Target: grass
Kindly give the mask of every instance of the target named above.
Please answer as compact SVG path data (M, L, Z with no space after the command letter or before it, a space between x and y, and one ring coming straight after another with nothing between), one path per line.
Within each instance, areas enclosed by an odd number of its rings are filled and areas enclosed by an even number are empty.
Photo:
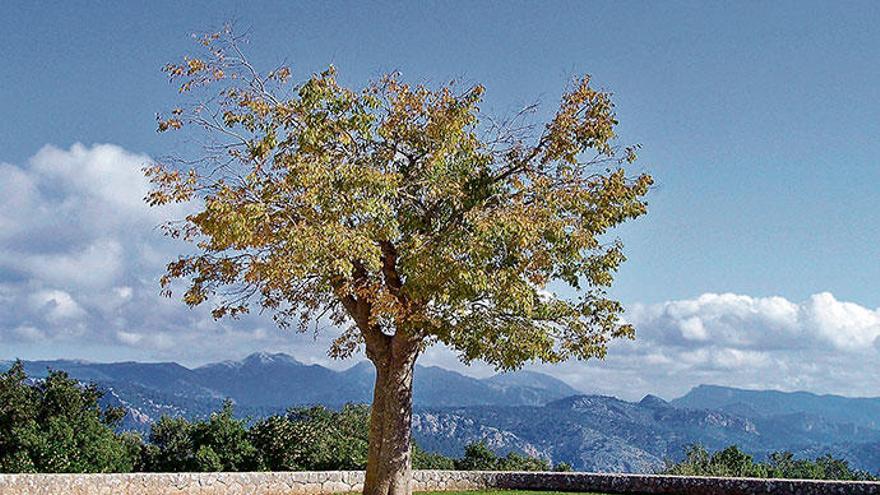
M604 494L593 492L568 492L544 491L518 490L480 490L478 491L441 491L415 492L419 495L573 495L577 493L581 495L602 495Z

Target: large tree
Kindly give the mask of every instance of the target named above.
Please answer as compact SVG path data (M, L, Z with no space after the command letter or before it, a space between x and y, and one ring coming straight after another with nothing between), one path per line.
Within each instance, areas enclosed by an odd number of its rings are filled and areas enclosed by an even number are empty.
M624 257L621 243L607 234L614 226L646 213L644 198L653 180L646 174L627 174L636 150L615 143L616 119L610 94L593 88L587 76L571 83L553 117L541 124L533 107L501 121L480 115L479 106L485 89L480 85L410 85L391 73L356 91L342 86L333 67L298 81L285 65L263 73L247 60L235 35L228 30L200 38L202 54L165 67L187 102L159 119L159 131L189 128L204 145L195 154L157 162L146 170L154 185L148 203L192 202L197 212L167 226L167 234L194 242L195 252L170 263L162 283L169 292L175 278L187 281L183 299L189 305L211 304L215 318L240 315L254 305L272 313L279 324L305 331L317 320L331 320L341 330L328 352L341 359L363 348L376 369L365 491L367 495L410 494L412 379L415 361L424 348L439 342L458 353L464 363L480 359L502 370L514 369L531 360L554 363L572 358L604 357L609 339L633 336L634 329L621 321L622 306L605 293Z

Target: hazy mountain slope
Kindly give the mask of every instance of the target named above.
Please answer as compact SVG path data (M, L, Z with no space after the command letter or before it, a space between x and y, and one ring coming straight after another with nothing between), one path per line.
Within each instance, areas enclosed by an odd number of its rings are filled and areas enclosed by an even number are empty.
M804 416L749 418L722 411L677 408L657 397L648 396L637 404L605 396L572 396L540 407L530 406L501 407L483 406L419 410L414 421L414 435L421 446L451 455L459 455L469 441L484 440L500 453L515 450L546 458L555 463L565 461L580 470L650 472L661 467L664 459L680 459L688 445L700 443L712 451L734 444L760 459L777 450L789 450L809 458L828 452L847 459L856 467L877 473L880 459L880 442L876 441L880 431L832 422L820 417Z
M372 394L374 369L368 362L359 363L344 371L337 371L317 365L306 365L285 354L256 353L241 360L208 364L191 370L175 363L95 363L67 360L24 362L29 376L44 377L49 369L64 370L76 379L86 382L93 381L103 385L123 384L142 386L141 395L146 390L154 390L163 397L171 396L211 402L229 397L241 407L253 410L281 410L294 405L321 404L335 406L350 402L370 402ZM515 374L483 380L442 368L416 366L414 403L425 406L482 405L539 405L577 392L557 379L538 373L530 373L521 379Z
M326 403L333 404L346 402L346 387L342 386L339 372L317 365L306 365L287 355L258 353L241 360L206 365L193 370L194 380L200 385L216 391L221 395L232 399L239 404L255 407L284 407L296 404Z
M101 383L105 393L101 401L105 405L124 408L127 412L120 429L138 431L145 435L149 433L150 425L162 415L187 417L191 418L207 416L211 413L220 409L223 401L218 398L203 397L199 398L165 394L158 390L118 381ZM241 414L248 412L242 409Z
M548 391L563 397L574 395L581 393L563 381L546 374L523 370L516 372L500 373L486 379L484 381L498 387L526 387Z
M824 418L835 422L848 423L873 429L880 429L880 398L850 398L833 395L819 395L806 392L788 392L757 390L749 390L710 385L699 385L685 395L671 402L674 406L685 408L727 410L741 414L771 416L801 413Z
M650 472L660 467L663 459L677 456L686 445L699 441L715 449L733 443L757 445L759 436L753 424L744 419L718 412L696 412L676 409L664 403L632 403L606 396L573 396L540 407L530 406L504 407L478 406L418 412L414 427L415 436L420 445L451 455L461 455L462 445L475 440L483 440L499 451L519 450L558 462L568 462L578 469L601 471L621 471Z
M194 399L212 399L223 398L218 392L200 385L193 371L176 363L145 363L131 362L109 363L93 363L82 361L58 360L54 361L24 361L26 371L29 377L40 378L45 377L50 369L66 371L72 378L85 382L96 382L100 384L115 383L123 383L129 385L136 385L161 392L166 395L179 396Z

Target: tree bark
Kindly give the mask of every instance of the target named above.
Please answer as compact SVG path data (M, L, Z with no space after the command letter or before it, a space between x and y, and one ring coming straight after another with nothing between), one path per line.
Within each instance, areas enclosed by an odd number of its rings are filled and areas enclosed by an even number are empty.
M413 373L417 352L410 346L393 342L385 353L371 358L376 370L376 378L370 422L368 459L363 495L408 495L412 494L411 483L411 440Z

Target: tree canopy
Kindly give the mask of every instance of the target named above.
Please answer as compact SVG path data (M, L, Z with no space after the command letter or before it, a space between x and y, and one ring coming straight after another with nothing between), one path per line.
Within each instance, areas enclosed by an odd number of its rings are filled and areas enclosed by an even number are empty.
M117 434L114 429L125 414L121 409L101 406L99 400L103 393L94 385L83 386L60 371L51 371L46 379L30 382L21 362L17 361L10 369L0 375L0 472L130 472L137 463L140 449L140 439L132 434Z
M155 187L147 199L152 205L198 200L199 212L166 226L168 234L195 242L198 252L171 263L163 282L168 290L176 277L190 281L183 298L189 304L213 303L215 317L245 313L254 302L271 311L282 326L297 322L301 331L324 316L346 329L330 350L334 356L348 356L363 343L380 347L390 336L401 335L423 347L439 341L458 352L463 361L482 360L506 370L533 359L549 362L603 356L610 338L633 336L633 328L620 321L621 305L605 293L624 257L621 242L606 235L614 226L643 214L651 176L626 172L637 149L616 144L616 118L610 93L595 89L587 76L576 80L563 95L558 109L546 124L537 124L533 107L499 121L480 114L484 86L455 82L433 86L403 82L399 74L389 74L358 90L342 86L334 66L295 83L294 71L285 66L261 73L244 57L240 41L229 30L200 38L205 53L165 67L188 103L159 119L159 131L195 127L207 143L202 155L157 162L147 170ZM577 298L563 298L547 288L554 282L574 287Z

